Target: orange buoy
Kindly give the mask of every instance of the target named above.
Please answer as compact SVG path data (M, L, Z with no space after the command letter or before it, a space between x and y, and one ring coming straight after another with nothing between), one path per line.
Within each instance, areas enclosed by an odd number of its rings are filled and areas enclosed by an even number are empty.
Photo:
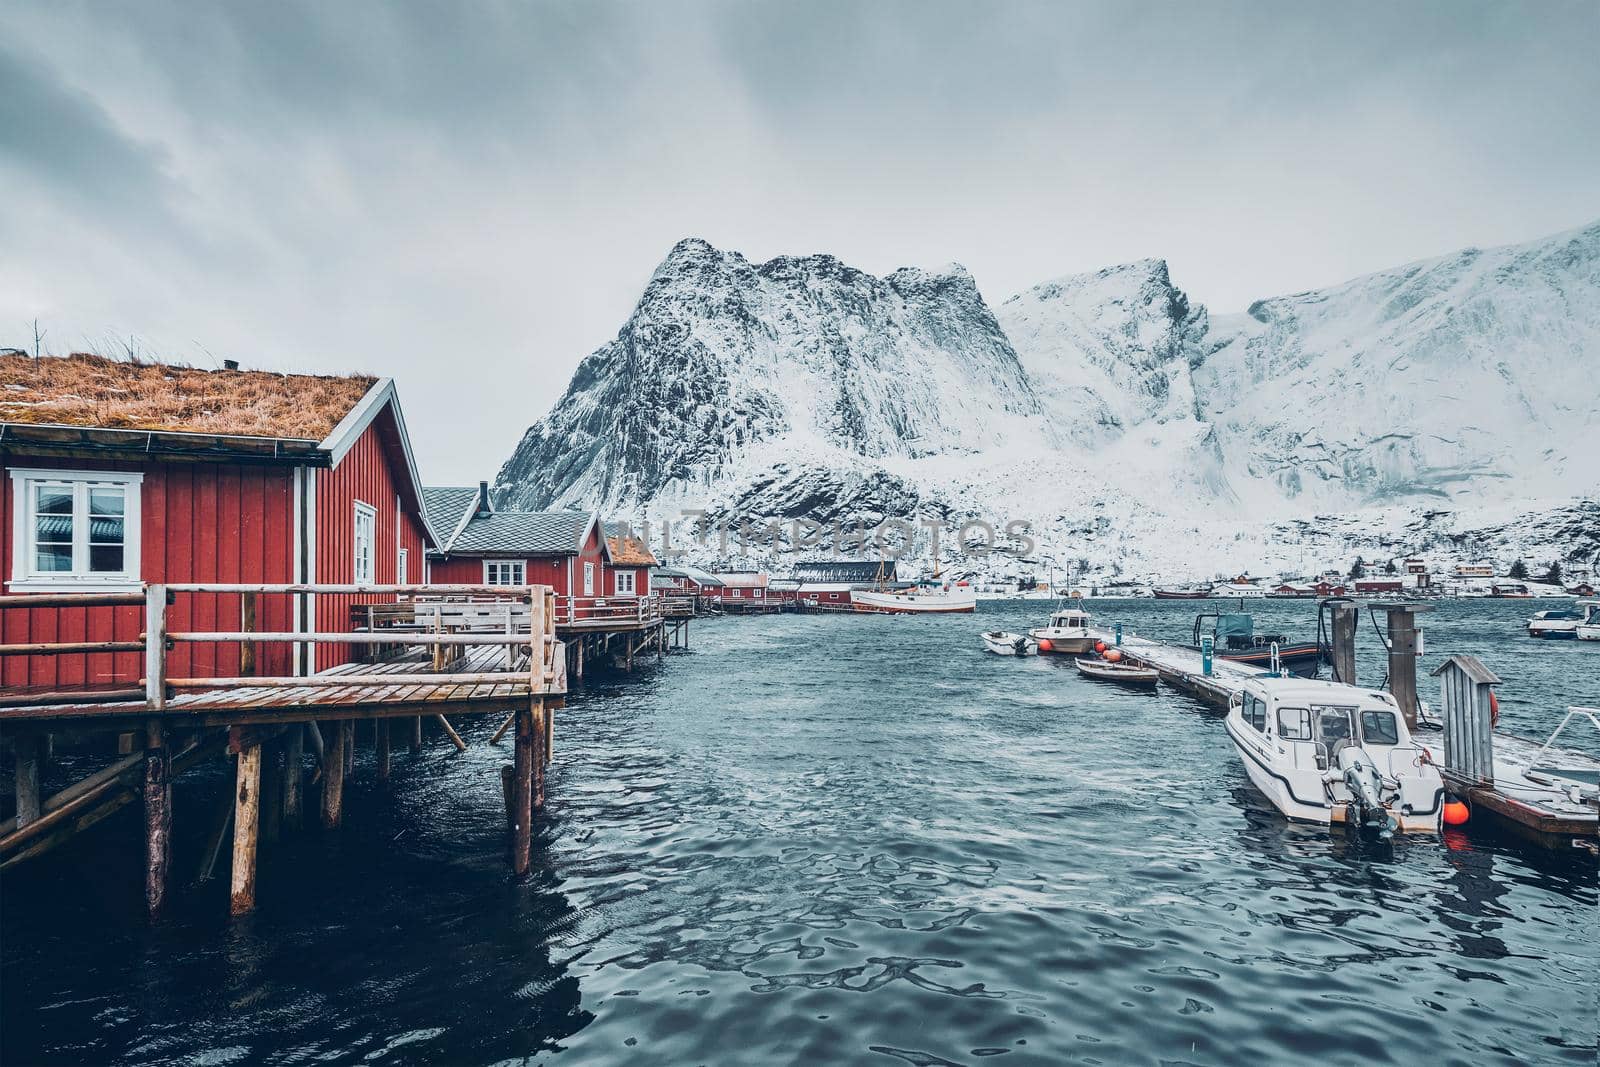
M1038 650L1041 652L1053 652L1053 643L1048 639L1038 639Z
M1492 728L1497 727L1499 716L1499 706L1497 697L1492 687L1489 691L1489 703Z
M1470 816L1470 810L1467 804L1458 798L1450 797L1445 801L1442 811L1442 821L1447 826L1460 826L1466 824Z
M1122 658L1122 653L1118 650L1112 649L1104 653L1104 659L1110 663L1118 663Z
M1094 645L1094 651L1101 654L1105 653L1107 647L1104 641L1097 640Z

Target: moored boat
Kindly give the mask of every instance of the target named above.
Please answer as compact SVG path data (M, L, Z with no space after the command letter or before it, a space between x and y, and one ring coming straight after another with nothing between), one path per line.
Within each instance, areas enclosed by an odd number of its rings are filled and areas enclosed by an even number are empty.
M1568 610L1544 610L1536 613L1527 621L1526 629L1529 636L1550 639L1577 639L1579 626L1584 620L1584 615L1580 612Z
M872 613L898 614L969 613L976 611L976 594L970 587L925 583L902 589L854 589L851 595L851 609L857 612Z
M1156 588L1152 590L1152 595L1157 599L1191 600L1208 599L1211 595L1210 588L1165 589Z
M1201 644L1202 628L1207 619L1213 620L1212 631L1215 655L1222 659L1272 669L1275 645L1278 668L1305 677L1316 677L1324 658L1324 650L1318 642L1289 642L1284 634L1255 634L1253 616L1243 611L1231 613L1203 613L1195 616L1191 648L1198 651Z
M1134 686L1153 687L1159 682L1159 673L1154 669L1079 657L1074 662L1078 673L1095 680Z
M1097 640L1089 628L1091 619L1089 613L1081 608L1059 608L1053 613L1047 626L1031 629L1027 633L1038 645L1039 651L1073 655L1080 655L1091 650Z
M1600 599L1588 599L1578 601L1578 606L1584 609L1584 617L1576 628L1575 635L1578 640L1593 641L1600 641Z
M1024 656L1033 654L1036 650L1036 644L1026 635L1001 631L983 632L980 637L985 648L992 653L1004 656Z
M1292 678L1257 677L1246 681L1232 699L1224 725L1254 786L1289 819L1323 824L1342 823L1373 828L1386 838L1396 832L1434 832L1438 831L1445 785L1429 751L1412 738L1391 694L1334 683Z

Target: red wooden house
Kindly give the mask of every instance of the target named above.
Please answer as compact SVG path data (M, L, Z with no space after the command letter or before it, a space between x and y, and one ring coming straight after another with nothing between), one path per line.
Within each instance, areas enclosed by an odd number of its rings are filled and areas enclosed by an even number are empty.
M629 524L621 522L608 522L603 524L607 544L609 560L605 568L604 588L609 596L649 596L652 589L652 571L659 563L646 542L634 534Z
M240 371L232 362L219 372L131 363L84 355L38 359L0 355L0 571L6 594L137 591L145 583L388 583L420 580L424 552L434 539L423 512L421 486L392 380ZM6 643L137 640L143 624L140 608L10 608L0 611L0 637ZM136 681L143 670L139 652L0 658L3 687L65 688ZM349 629L349 603L391 598L268 596L258 602L257 629L294 632ZM242 628L238 594L179 594L168 613L173 630L232 630ZM258 672L272 674L304 673L351 659L347 646L318 645L314 663L303 646L271 644L258 651ZM171 653L171 671L188 676L233 675L239 669L239 646L181 644Z
M643 585L637 584L637 564L617 569L597 513L578 511L511 512L494 510L486 481L477 487L430 487L423 493L435 528L440 531L441 544L430 557L430 579L438 584L548 585L553 588L570 620L586 618L611 606L598 602L649 595L648 564Z

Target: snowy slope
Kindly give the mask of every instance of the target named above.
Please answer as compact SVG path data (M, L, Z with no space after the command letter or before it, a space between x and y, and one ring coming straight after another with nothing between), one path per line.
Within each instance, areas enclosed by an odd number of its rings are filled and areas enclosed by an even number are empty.
M1259 301L1246 314L1214 318L1209 352L1194 377L1202 415L1217 427L1221 447L1232 463L1315 507L1420 496L1500 500L1575 493L1593 494L1600 485L1595 441L1600 440L1600 227L1599 223L1538 242L1483 251L1474 249L1362 277L1335 288Z

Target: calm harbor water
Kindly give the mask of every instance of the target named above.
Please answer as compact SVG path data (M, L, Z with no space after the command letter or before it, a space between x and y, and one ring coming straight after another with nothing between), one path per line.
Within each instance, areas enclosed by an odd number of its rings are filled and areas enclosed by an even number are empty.
M981 604L979 616L918 619L789 616L696 622L690 650L633 676L589 684L558 717L549 816L538 837L538 876L521 886L507 877L494 722L468 724L469 753L434 744L419 758L398 755L390 784L373 782L366 734L341 833L304 832L263 852L258 913L229 922L222 885L183 890L167 920L151 929L142 922L134 813L70 850L6 878L0 903L0 1059L7 1063L885 1063L1287 1063L1595 1063L1600 942L1595 857L1535 850L1482 832L1384 842L1285 824L1249 786L1215 715L1175 692L1135 694L1079 680L1066 659L1005 660L979 651L978 630L1042 622L1048 603ZM1451 651L1478 653L1502 676L1503 728L1543 736L1568 702L1600 704L1600 646L1530 641L1519 624L1538 603L1448 602L1426 617L1428 671ZM225 776L215 772L180 784L175 877L190 877ZM1110 600L1089 607L1147 636L1184 636L1195 604ZM1258 627L1313 636L1313 604L1258 604ZM1362 618L1362 680L1382 680L1377 641Z

